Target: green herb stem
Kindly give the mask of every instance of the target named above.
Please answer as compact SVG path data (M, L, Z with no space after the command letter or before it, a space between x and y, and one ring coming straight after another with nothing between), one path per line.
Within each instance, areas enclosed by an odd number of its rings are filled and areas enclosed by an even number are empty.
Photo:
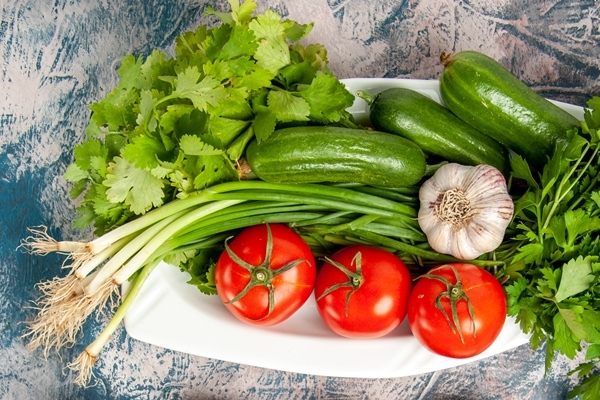
M572 183L565 188L571 177L577 170L585 155L591 146L588 143L582 152L582 156L576 160L575 164L571 168L562 178L555 194L555 199L543 225L542 230L547 229L559 206L565 197L570 193L589 167L591 162L593 161L598 150L597 147L594 151L594 155L588 160L583 169Z

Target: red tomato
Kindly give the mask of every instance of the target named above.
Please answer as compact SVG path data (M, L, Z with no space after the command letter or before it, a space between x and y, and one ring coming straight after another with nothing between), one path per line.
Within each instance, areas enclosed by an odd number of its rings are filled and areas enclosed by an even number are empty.
M474 356L486 350L495 340L501 331L505 322L507 310L505 293L501 285L491 273L475 265L463 263L441 265L434 268L420 278L414 287L410 297L408 312L408 321L412 332L419 342L434 353L455 358L465 358ZM455 298L455 310L459 323L460 333L453 321L450 296ZM440 298L440 309L435 303ZM469 302L472 308L472 313L469 312Z
M314 287L316 272L315 260L309 247L297 233L285 225L279 224L263 224L246 228L232 240L217 262L215 272L215 282L219 296L229 311L239 319L252 325L273 325L285 320L300 308L310 296Z
M315 294L319 314L328 327L340 335L351 338L372 338L384 336L397 327L405 317L411 285L411 276L405 264L392 253L378 248L360 245L345 247L333 255L322 267L318 273L315 285Z

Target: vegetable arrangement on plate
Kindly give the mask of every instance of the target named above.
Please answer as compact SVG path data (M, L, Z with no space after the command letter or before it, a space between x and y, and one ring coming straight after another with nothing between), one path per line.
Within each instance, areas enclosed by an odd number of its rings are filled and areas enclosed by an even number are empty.
M600 98L590 99L583 122L533 92L497 62L478 52L466 51L440 57L445 67L439 79L444 106L409 89L389 89L379 93L356 93L369 103L372 127L358 126L348 111L356 97L328 70L326 50L320 44L299 45L313 27L283 19L273 10L254 16L255 2L231 0L231 13L210 12L222 21L212 29L204 26L178 37L174 59L156 50L146 57L125 56L119 71L122 80L106 97L93 105L86 140L74 148L74 161L65 174L80 205L76 227L94 226L98 237L90 242L55 241L43 227L33 228L21 246L32 253L67 252L70 270L62 277L39 283L38 314L28 322L24 336L32 349L41 347L45 354L77 343L81 326L92 313L117 304L122 283L131 282L106 328L69 367L78 372L77 384L88 385L96 358L123 318L151 272L162 260L190 274L190 284L205 294L218 294L227 309L241 321L257 325L272 325L287 319L313 294L323 323L340 335L352 338L373 338L388 334L407 316L414 336L433 352L452 357L470 357L484 351L497 337L507 315L515 317L535 348L546 343L548 368L557 351L571 358L585 349L586 361L574 372L582 379L570 394L595 399L600 393L600 378L594 371L600 356L599 276L600 185L598 181Z

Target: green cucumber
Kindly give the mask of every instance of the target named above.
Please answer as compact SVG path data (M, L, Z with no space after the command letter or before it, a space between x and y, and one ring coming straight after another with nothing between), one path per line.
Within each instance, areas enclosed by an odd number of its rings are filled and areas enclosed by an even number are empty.
M462 51L451 55L443 54L441 58L444 68L440 78L440 92L445 105L460 118L475 128L488 135L523 157L534 167L540 168L547 162L547 158L552 154L556 141L566 137L567 132L580 126L578 119L543 97L527 86L508 70L495 60L481 53L474 51Z
M268 182L285 183L350 182L385 187L397 187L410 186L419 182L426 172L425 154L415 143L396 135L376 131L328 126L309 126L279 129L272 133L269 138L260 142L253 141L247 148L246 157L252 172L259 178Z
M439 157L448 161L468 165L488 164L497 168L506 175L509 171L509 154L506 147L461 120L448 109L429 97L416 91L405 88L390 88L374 96L362 91L356 93L370 104L370 121L375 129L399 135L416 143L427 154Z

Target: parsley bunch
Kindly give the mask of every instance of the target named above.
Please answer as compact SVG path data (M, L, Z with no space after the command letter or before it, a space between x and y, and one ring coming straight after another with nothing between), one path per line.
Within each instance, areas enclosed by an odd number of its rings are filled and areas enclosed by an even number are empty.
M600 360L600 221L599 153L600 149L600 98L595 97L588 102L581 132L570 131L567 140L559 142L552 157L537 179L523 159L517 156L511 160L513 177L527 182L527 191L515 201L515 215L508 232L511 238L502 245L497 254L511 261L506 271L509 281L506 287L509 307L508 314L516 317L523 331L530 334L533 349L546 343L546 368L550 367L556 353L561 353L571 359L585 349L586 362L570 373L584 379L569 393L570 398L581 394L584 399L600 399L600 376L593 371Z
M329 70L325 47L318 44L303 45L296 43L310 32L314 25L285 20L272 9L254 17L255 1L230 0L231 13L221 13L211 9L206 13L219 17L222 24L212 28L201 26L195 31L182 34L176 40L175 57L170 58L157 49L146 57L125 56L118 71L120 78L118 85L104 98L90 106L92 112L85 141L74 148L74 161L65 172L65 178L74 184L71 193L73 199L83 195L75 225L81 228L94 223L97 234L102 234L172 200L221 182L239 179L238 165L248 143L254 139L264 141L277 127L304 124L335 124L355 127L351 115L346 111L355 98Z

